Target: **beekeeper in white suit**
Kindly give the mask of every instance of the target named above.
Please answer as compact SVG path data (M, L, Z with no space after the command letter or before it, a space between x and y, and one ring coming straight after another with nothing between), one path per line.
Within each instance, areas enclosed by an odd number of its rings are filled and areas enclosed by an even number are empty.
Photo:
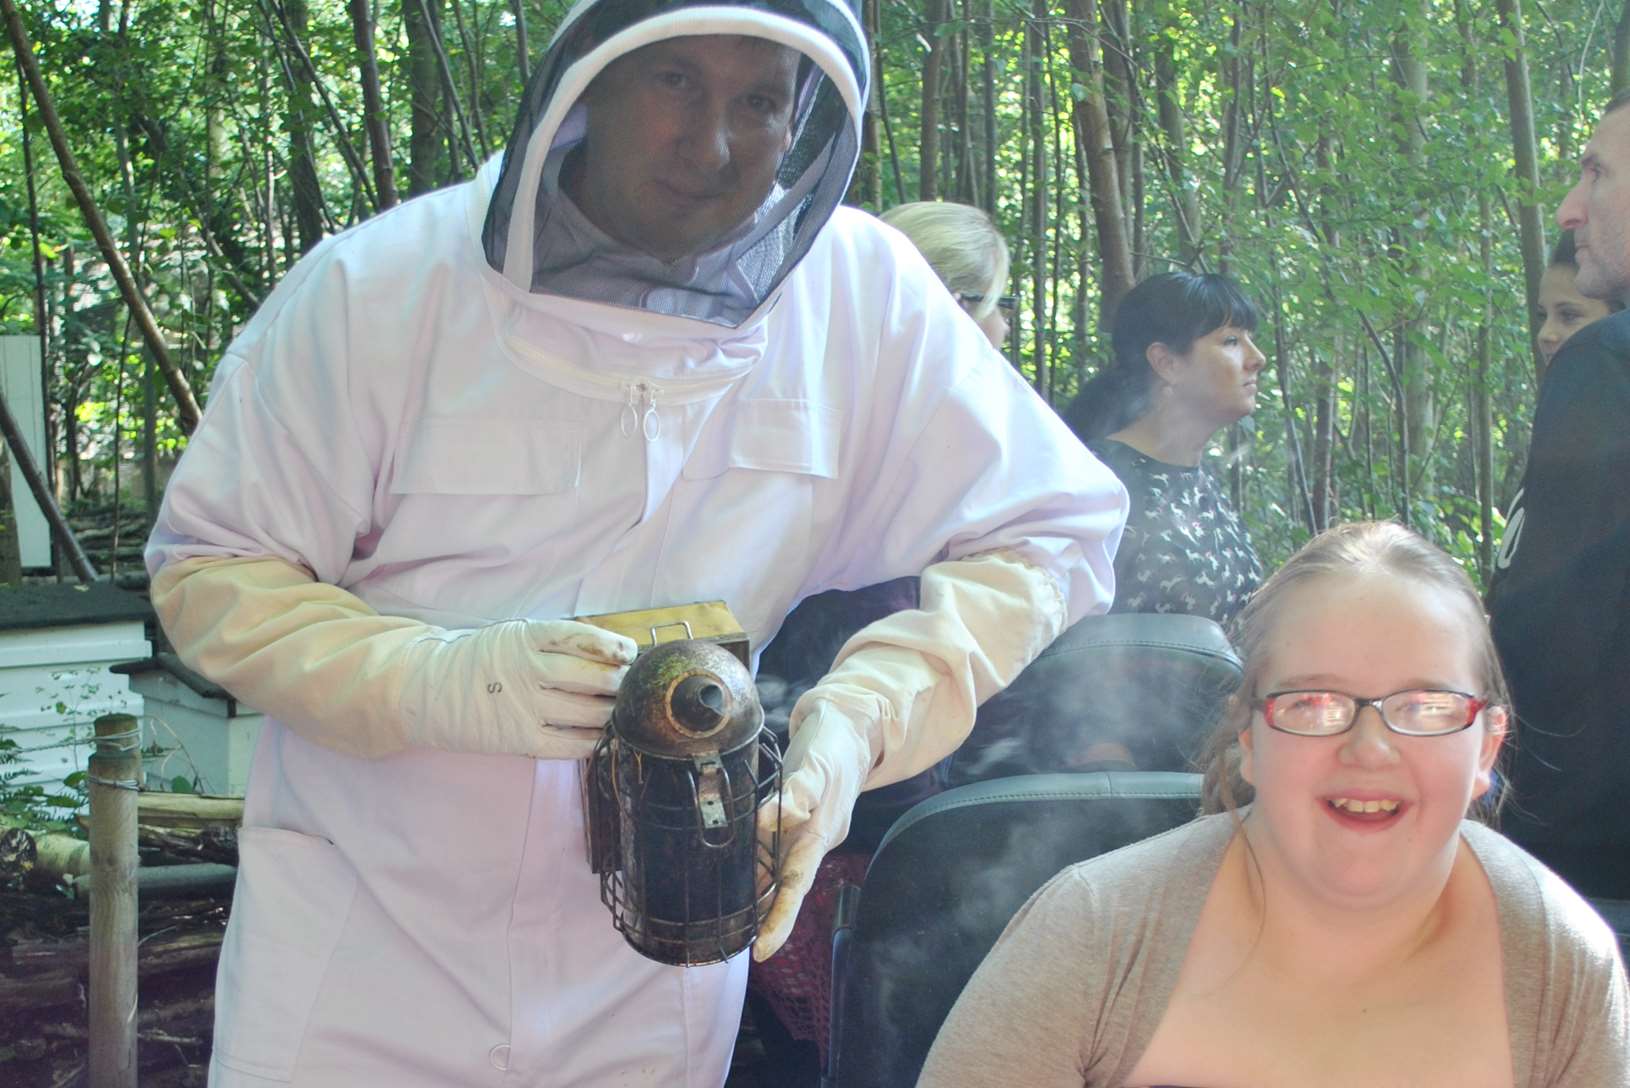
M614 932L585 859L579 775L635 647L622 637L561 617L723 598L760 647L803 596L923 572L922 607L863 629L793 715L782 891L755 951L767 955L783 940L820 856L843 837L858 791L912 774L954 749L979 703L1009 680L1070 621L1109 605L1124 493L996 353L902 237L839 202L854 165L868 70L862 33L841 0L765 0L744 4L603 0L573 8L532 83L510 149L471 182L408 202L319 245L287 277L225 353L205 416L170 484L147 554L156 608L183 659L268 715L246 798L239 882L220 964L213 1085L721 1085L738 1024L747 960L685 970L643 960Z

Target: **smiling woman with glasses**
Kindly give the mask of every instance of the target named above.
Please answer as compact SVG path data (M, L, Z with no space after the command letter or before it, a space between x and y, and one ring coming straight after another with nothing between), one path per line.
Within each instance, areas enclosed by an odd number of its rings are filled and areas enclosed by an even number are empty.
M1478 596L1459 566L1429 542L1396 524L1354 524L1317 536L1268 581L1240 614L1235 632L1246 675L1221 724L1206 761L1208 816L1166 834L1068 869L1036 894L1009 925L944 1024L919 1084L927 1088L987 1086L1345 1086L1403 1084L1560 1088L1630 1084L1630 993L1613 935L1589 905L1553 874L1482 822L1499 808L1497 763L1509 726L1504 682Z

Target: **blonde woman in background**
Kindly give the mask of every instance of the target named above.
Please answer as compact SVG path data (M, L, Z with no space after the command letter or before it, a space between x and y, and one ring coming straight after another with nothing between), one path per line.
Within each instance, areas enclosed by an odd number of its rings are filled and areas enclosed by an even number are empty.
M999 351L1005 345L1015 304L1013 297L1002 293L1009 275L1010 253L1004 237L984 211L969 205L931 201L901 204L883 213L880 219L907 235L948 289Z

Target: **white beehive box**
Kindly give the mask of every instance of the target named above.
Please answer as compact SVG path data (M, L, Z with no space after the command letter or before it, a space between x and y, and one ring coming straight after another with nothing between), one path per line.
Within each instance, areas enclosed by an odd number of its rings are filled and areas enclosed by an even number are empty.
M262 714L237 701L228 692L187 668L173 654L161 653L155 657L121 666L119 671L128 674L131 686L143 698L149 718L147 738L166 752L148 760L145 769L149 788L166 789L177 775L187 779L193 791L219 796L243 796L246 787L250 763L263 722Z
M89 585L49 585L0 588L0 736L15 741L21 750L15 762L0 767L3 772L21 771L13 784L59 785L70 773L85 770L95 718L109 713L143 714L143 702L126 677L110 671L110 666L152 653L145 629L151 606L141 597L101 583Z

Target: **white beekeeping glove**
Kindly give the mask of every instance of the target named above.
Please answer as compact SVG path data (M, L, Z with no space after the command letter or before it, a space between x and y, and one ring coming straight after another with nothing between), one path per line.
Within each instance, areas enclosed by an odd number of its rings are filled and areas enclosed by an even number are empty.
M418 746L452 751L572 759L588 756L609 716L615 692L638 649L632 639L572 620L512 620L472 630L448 630L404 618L380 615L352 593L318 581L301 567L279 559L197 557L164 566L153 579L151 600L181 660L249 704L317 743L354 755L381 756Z
M971 730L978 705L1011 682L1064 628L1067 612L1063 594L1054 576L1011 551L997 551L932 565L922 574L921 608L899 612L868 625L846 642L831 671L799 700L792 711L780 819L782 845L781 886L753 948L756 959L766 959L784 943L823 856L846 837L853 806L863 788L885 785L924 770L956 749ZM773 829L777 814L766 808L760 822L761 839Z

